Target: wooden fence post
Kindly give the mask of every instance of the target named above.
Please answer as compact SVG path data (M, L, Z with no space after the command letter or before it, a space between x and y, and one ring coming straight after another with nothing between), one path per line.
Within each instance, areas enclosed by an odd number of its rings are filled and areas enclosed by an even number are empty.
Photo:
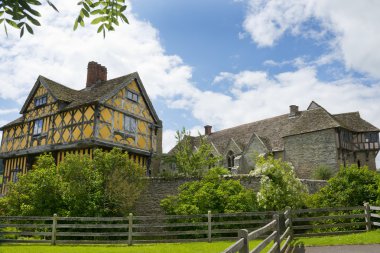
M54 214L53 216L52 231L51 241L51 245L56 245L56 241L57 225L57 214Z
M128 232L128 245L131 246L132 244L132 235L133 219L133 214L131 213L129 213L129 217Z
M279 214L274 214L273 217L274 220L276 220L276 225L274 229L277 233L274 239L274 243L277 243L277 250L274 252L280 252L281 245L280 234L281 233L280 228L280 223Z
M370 206L368 202L366 202L364 203L365 211L365 216L366 226L366 230L369 231L371 230L371 217Z
M212 232L211 234L212 230L211 232L212 228L212 222L211 224L212 219L211 212L209 209L208 214L208 242L211 243L212 239Z
M238 231L238 237L240 238L244 238L244 245L239 251L239 253L249 253L249 245L248 234L248 230L244 229L242 229Z
M288 210L288 214L286 218L285 216L285 222L287 218L288 220L289 218L289 222L288 226L290 229L290 230L289 234L292 239L293 237L293 228L292 224L293 226L292 221L293 223L292 218L292 211L291 207L287 206L285 209L287 212Z

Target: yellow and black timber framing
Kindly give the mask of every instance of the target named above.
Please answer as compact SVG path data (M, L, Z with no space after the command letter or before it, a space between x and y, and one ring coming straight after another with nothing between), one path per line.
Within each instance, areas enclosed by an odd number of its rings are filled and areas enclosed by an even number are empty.
M148 176L153 169L151 165L153 156L161 154L162 150L162 123L155 111L138 74L134 73L107 81L105 76L99 76L99 68L104 71L105 67L90 61L88 68L87 87L79 91L74 90L41 76L39 76L21 110L21 117L0 128L3 132L0 151L0 159L3 159L4 170L1 194L5 194L7 182L17 181L17 173L23 174L30 170L38 155L47 152L52 153L58 164L63 161L65 156L69 153L92 156L93 150L98 147L107 150L117 147L128 152L131 158L145 168ZM95 83L90 82L95 79Z

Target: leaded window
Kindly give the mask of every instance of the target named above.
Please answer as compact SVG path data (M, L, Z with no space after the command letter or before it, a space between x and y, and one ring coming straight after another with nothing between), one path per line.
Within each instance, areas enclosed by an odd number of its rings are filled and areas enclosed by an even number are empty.
M138 94L137 94L133 92L128 90L127 93L127 97L130 101L131 100L135 102L138 102Z
M124 130L130 133L135 134L137 129L137 120L135 118L125 115L124 118Z
M35 98L35 106L37 107L43 105L47 103L47 95L42 96L37 98Z
M43 123L43 119L38 119L34 121L33 135L40 135L42 133Z

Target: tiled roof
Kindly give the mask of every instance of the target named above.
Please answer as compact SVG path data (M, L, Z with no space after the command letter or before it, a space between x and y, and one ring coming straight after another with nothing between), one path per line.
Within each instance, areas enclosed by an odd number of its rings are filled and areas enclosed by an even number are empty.
M283 137L334 128L341 127L356 132L380 131L380 130L361 118L358 112L354 112L332 115L323 108L314 102L313 106L309 110L299 111L296 117L291 117L287 114L250 123L245 124L230 128L214 132L205 137L208 141L213 143L216 148L221 154L225 154L229 150L225 150L231 138L238 144L241 150L245 149L254 133L261 139L268 150L275 151L284 150L284 144ZM193 142L196 144L199 137L196 137Z
M66 110L81 106L82 105L90 104L100 102L117 93L122 88L131 82L136 79L137 83L141 90L143 99L144 99L158 124L161 124L159 119L147 94L144 88L137 72L135 72L130 74L105 81L99 82L88 88L80 90L74 90L47 78L43 76L39 76L35 85L29 95L21 110L21 114L25 112L26 108L33 96L35 91L40 83L46 87L53 97L60 101L65 102L67 105L60 110ZM11 122L1 128L24 122L24 118L22 116L16 120Z

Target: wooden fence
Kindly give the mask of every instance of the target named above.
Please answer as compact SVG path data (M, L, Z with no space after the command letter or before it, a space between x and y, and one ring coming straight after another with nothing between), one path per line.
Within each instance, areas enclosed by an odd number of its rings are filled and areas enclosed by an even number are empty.
M239 239L229 247L222 253L256 253L260 252L265 248L273 241L273 245L268 252L270 253L274 252L279 253L285 252L289 245L292 237L291 223L291 211L289 207L284 213L284 218L285 230L281 235L280 221L279 214L275 214L272 218L274 219L264 226L255 230L250 233L245 229L239 230ZM269 232L272 232L264 238L254 249L250 251L249 245L251 241L260 237L261 237ZM286 241L283 243L281 242Z
M204 241L209 242L223 240L238 240L223 252L248 252L250 241L260 237L265 239L251 252L260 252L263 248L271 246L270 252L284 252L288 246L293 237L314 236L348 233L368 231L375 227L380 227L380 207L365 204L364 206L336 208L302 209L293 210L288 209L284 212L258 212L227 214L217 214L181 215L155 216L135 216L131 214L127 217L59 217L55 215L51 217L39 217L5 216L0 217L0 242L30 243L71 244L99 243L114 244L119 243L131 245L137 243L179 242L188 241Z
M271 220L272 215L278 212L256 212L229 214L212 214L210 211L208 214L190 215L146 216L135 216L131 214L127 217L59 217L55 215L52 217L29 217L7 216L0 217L0 242L17 242L62 244L69 243L76 244L93 243L101 243L114 244L119 243L132 245L134 243L143 243L197 241L204 241L233 240L238 238L238 230L242 227L252 231L265 224Z
M268 247L269 243L273 241L273 245L268 252L282 253L286 251L293 237L308 237L330 235L353 233L363 232L371 230L372 226L380 227L380 207L372 206L365 202L364 206L333 208L303 209L292 210L288 207L284 213L284 223L285 231L278 239L278 236L281 232L279 219L275 215L272 221L260 228L250 233L244 230L239 230L239 239L222 253L252 253L261 252L264 248ZM268 236L257 246L253 250L249 251L249 242L268 232L269 231L273 232Z

